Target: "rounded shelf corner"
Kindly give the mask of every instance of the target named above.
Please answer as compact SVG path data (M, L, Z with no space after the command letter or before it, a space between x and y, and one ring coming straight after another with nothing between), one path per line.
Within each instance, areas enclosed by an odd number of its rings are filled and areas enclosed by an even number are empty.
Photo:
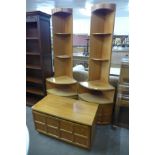
M70 77L66 76L59 76L61 77L57 77L47 78L46 80L51 83L58 84L75 84L78 82L76 80Z
M116 8L116 4L112 3L100 3L95 5L91 8L91 12L110 12L115 11Z
M94 103L103 104L109 104L113 103L110 99L106 98L101 94L97 95L95 93L95 95L91 93L83 93L78 95L80 99L84 100L85 101Z
M52 9L52 15L57 15L62 14L65 15L63 14L71 15L72 13L72 8L54 8L56 9Z
M53 88L51 89L47 89L47 93L50 94L57 95L58 96L67 97L76 98L78 96L77 92L74 92L73 90L66 88Z
M91 90L101 91L105 91L114 90L115 88L108 83L103 82L105 81L97 80L96 80L94 81L80 82L79 84L84 87Z

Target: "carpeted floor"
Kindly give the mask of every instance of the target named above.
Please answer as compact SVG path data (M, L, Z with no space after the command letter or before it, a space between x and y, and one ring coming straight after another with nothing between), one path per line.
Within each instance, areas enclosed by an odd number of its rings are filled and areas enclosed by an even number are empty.
M29 132L30 139L28 155L128 155L129 153L129 130L124 128L119 128L113 129L110 125L102 126L96 126L96 132L94 137L94 141L91 150L87 150L55 139L39 133L35 130L33 122L32 115L31 107L26 107L26 115L27 119L26 121Z

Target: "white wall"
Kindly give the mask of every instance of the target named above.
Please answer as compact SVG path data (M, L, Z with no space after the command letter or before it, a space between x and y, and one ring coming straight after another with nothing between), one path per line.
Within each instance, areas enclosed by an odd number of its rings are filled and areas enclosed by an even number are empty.
M115 20L114 34L119 35L128 35L129 33L129 17L116 17ZM90 32L90 19L74 19L73 24L73 33L76 34L89 34Z

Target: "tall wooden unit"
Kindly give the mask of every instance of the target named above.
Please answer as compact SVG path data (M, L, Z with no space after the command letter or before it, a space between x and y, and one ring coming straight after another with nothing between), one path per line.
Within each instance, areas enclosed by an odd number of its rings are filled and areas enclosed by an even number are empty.
M53 36L53 40L54 60L54 77L46 79L47 93L50 94L61 96L69 97L73 98L77 98L77 84L76 80L73 79L72 68L73 64L72 63L72 55L73 47L72 49L73 28L73 22L72 9L68 8L56 8L52 10L52 16Z
M112 45L112 41L114 25L115 13L115 4L110 4L106 3L108 4L98 4L93 6L92 9L91 21L90 40L90 47L89 68L89 80L86 82L81 82L79 88L79 98L86 101L90 102L94 102L99 104L99 107L97 115L97 123L100 124L106 124L111 123L112 117L113 106L113 102L115 90L115 88L109 84L109 75L111 59Z
M50 18L51 16L45 13L39 11L36 11L32 12L27 12L26 15L26 90L27 94L42 96L46 96L46 85L45 81L46 77L52 76L53 71L52 70L52 64L51 47L50 28Z

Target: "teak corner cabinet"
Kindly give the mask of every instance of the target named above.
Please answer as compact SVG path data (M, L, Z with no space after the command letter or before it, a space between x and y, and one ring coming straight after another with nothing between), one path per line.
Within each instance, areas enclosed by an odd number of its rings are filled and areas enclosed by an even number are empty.
M98 103L99 107L97 115L97 123L100 124L106 124L111 123L113 107L113 102L115 90L115 88L109 84L109 75L111 59L113 31L114 27L115 13L115 4L112 4L107 3L103 4L98 4L93 6L92 9L91 21L90 40L90 47L89 68L89 78L87 82L81 82L79 88L79 98L85 101L90 102Z
M47 78L46 81L47 93L50 94L66 97L77 98L77 81L73 79L72 66L73 66L72 61L72 55L73 47L72 49L73 31L73 22L72 9L70 8L56 8L52 10L52 18L53 36L53 40L54 60L54 77Z
M26 93L28 94L40 96L45 96L46 94L46 86L45 79L53 74L52 65L51 46L50 27L50 19L51 15L49 15L40 11L36 11L32 12L27 12L26 15Z

